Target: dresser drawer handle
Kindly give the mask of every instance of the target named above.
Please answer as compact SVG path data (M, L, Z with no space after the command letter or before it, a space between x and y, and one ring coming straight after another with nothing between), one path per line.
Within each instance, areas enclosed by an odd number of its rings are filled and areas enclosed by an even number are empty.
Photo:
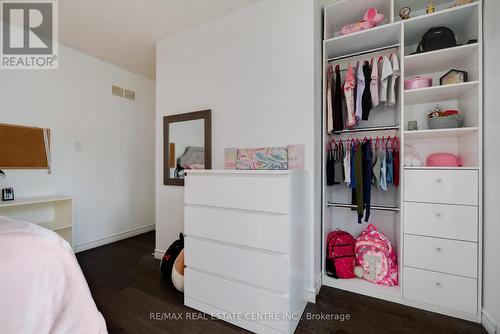
M437 247L436 250L438 252L442 252L442 248L441 247Z
M438 287L441 287L441 282L437 282L434 284Z
M439 218L443 217L442 216L442 214L438 212L437 214L436 212L436 217Z
M443 181L442 178L437 178L436 181L437 183L441 183Z

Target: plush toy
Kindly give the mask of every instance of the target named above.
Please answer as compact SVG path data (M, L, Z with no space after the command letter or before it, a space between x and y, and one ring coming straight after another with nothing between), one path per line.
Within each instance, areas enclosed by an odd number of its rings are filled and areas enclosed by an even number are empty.
M173 266L172 272L172 276L171 276L173 284L178 291L182 292L184 291L184 250L182 250L178 257L176 259Z
M405 167L421 167L423 163L419 156L417 151L415 150L413 146L409 145L405 145L404 152L405 153L404 164Z
M377 9L373 8L369 8L366 12L362 20L356 23L346 25L340 29L340 33L343 35L354 33L363 30L369 29L374 27L380 24L384 19L384 14L378 13Z
M359 278L363 278L364 272L363 267L359 266L355 266L354 270L355 276Z

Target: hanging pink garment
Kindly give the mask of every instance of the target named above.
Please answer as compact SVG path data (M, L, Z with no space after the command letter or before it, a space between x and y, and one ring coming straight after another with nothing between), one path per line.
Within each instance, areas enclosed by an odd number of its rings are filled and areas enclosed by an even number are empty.
M356 125L355 110L355 96L354 92L356 79L355 78L353 69L351 64L349 64L344 84L344 93L346 101L347 111L347 117L346 126L350 128Z

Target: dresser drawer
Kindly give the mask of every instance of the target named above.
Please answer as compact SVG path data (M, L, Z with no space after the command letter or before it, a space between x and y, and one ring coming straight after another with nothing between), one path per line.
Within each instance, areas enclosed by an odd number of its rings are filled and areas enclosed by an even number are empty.
M477 280L475 279L433 272L412 268L404 268L404 298L460 311L472 314L477 314Z
M200 270L251 284L285 293L289 293L289 257L284 255L273 254L251 250L252 249L236 247L198 239L187 236L185 240L185 265L190 268L195 268Z
M186 235L215 240L288 254L289 252L290 224L288 215L277 215L254 212L195 206L185 206L185 231Z
M475 278L477 277L477 258L478 254L477 243L419 236L409 235L404 235L404 266L431 270L441 272Z
M478 205L478 172L474 170L405 170L404 200L407 201L451 204L468 205Z
M211 305L230 314L243 317L243 320L255 320L250 319L253 315L278 314L283 315L290 311L290 301L288 296L277 294L252 287L242 284L203 273L187 268L185 271L185 297L193 299L206 304ZM258 322L274 329L284 332L288 332L290 325L290 321L280 320L263 320Z
M478 242L478 208L473 206L465 206L421 203L413 202L404 202L404 233L426 236L437 237L470 241L474 242Z
M189 175L185 179L185 204L210 206L217 207L238 209L288 214L289 212L289 195L290 180L287 175L273 174L264 174L260 175L252 174L209 174L201 175L193 174Z

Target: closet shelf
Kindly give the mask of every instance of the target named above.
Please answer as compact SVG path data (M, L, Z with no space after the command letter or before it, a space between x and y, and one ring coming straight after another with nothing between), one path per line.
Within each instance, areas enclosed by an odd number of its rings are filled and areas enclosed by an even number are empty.
M372 205L371 207L370 205L370 210L380 211L384 211L399 212L400 208L399 207L381 206ZM327 206L332 207L341 208L345 208L354 209L358 207L356 205L341 203L337 203L329 202L328 201Z
M459 6L434 12L436 13L423 15L408 19L403 21L405 32L405 44L408 45L418 44L421 38L423 33L433 26L447 27L456 32L463 30L465 24L472 18L476 18L480 2L472 2L474 3ZM401 21L396 22L401 24Z
M348 279L337 279L329 277L324 274L323 277L323 284L330 287L341 289L352 292L366 295L372 297L390 301L395 302L401 302L401 288L398 286L393 287L389 287L369 282L363 279L358 278Z
M406 105L420 104L425 103L431 103L441 101L457 100L465 94L471 89L477 86L479 82L477 81L473 81L469 82L457 84L438 86L434 86L425 88L410 90L406 90L404 94L405 102Z
M441 138L458 137L462 136L479 131L479 127L464 127L462 128L435 129L424 130L410 131L405 131L404 134L406 139L428 139Z
M341 134L352 133L363 132L384 131L399 131L400 129L399 123L395 125L389 126L367 127L357 128L345 130L338 131L334 131L334 134L338 134L337 135Z
M472 166L458 167L429 167L425 166L417 167L411 167L405 166L404 169L407 170L477 170L480 168Z
M325 58L328 59L348 55L393 45L400 43L401 25L398 23L390 23L388 24L382 25L369 29L347 35L338 36L324 41Z
M478 47L478 43L464 45L428 52L406 56L405 59L405 76L410 77L423 74L432 73L449 70L453 64L462 63L467 63L471 55L477 51Z

